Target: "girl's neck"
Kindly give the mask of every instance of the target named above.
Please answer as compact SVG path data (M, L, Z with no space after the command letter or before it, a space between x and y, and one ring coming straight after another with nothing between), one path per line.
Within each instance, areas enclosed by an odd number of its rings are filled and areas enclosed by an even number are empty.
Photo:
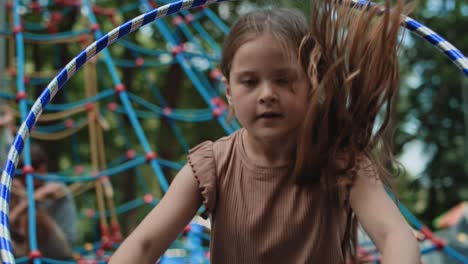
M268 141L257 138L251 136L245 128L241 136L246 155L253 162L261 166L267 167L268 166L276 167L290 164L292 160L295 153L296 147L296 138L292 136L276 141Z

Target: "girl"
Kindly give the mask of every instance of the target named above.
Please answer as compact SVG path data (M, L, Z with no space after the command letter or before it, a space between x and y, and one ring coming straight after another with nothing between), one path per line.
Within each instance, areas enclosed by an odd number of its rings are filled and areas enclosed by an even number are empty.
M224 44L221 65L226 81L228 101L243 128L231 135L212 142L204 142L190 151L187 165L180 171L162 200L126 240L111 259L111 263L154 263L163 253L194 215L202 203L206 209L204 216L211 216L211 263L344 263L356 255L356 224L358 220L370 235L382 254L384 263L419 263L418 245L409 227L382 185L386 176L371 152L388 122L388 111L382 115L382 127L373 134L375 118L383 105L390 107L392 97L397 88L398 72L396 53L398 28L402 11L401 2L389 12L381 12L381 6L369 7L358 13L352 10L350 0L335 5L333 0L314 1L311 16L313 20L310 29L301 15L288 10L280 9L255 11L240 18L234 25Z

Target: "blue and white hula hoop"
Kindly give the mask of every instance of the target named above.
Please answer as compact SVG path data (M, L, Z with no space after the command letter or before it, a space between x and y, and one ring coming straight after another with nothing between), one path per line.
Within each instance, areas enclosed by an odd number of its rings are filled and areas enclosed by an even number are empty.
M204 5L233 0L179 0L179 1L162 6L135 18L114 29L90 45L77 56L68 63L60 72L48 85L35 102L32 107L25 120L20 127L12 145L9 150L7 160L2 173L0 183L0 247L2 263L15 263L10 236L8 215L11 186L17 164L25 142L29 138L30 132L43 110L49 103L56 94L75 73L79 69L94 56L121 38L147 24L154 21L159 18L185 10ZM430 29L418 22L406 16L404 24L402 25L425 39L449 57L463 72L468 78L468 61L462 53L451 44ZM369 4L369 2L358 1L352 0L358 4Z

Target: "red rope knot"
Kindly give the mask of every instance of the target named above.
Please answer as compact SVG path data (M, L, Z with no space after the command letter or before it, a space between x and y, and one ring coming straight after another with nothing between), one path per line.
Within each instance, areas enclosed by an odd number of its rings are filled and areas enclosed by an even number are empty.
M86 212L86 216L90 219L94 217L96 213L95 214L95 210L91 209L87 209Z
M143 66L145 62L144 58L140 57L135 59L135 64L137 67L141 67Z
M102 248L96 250L96 254L98 258L103 258L104 254L105 254L105 250L108 250L112 248L112 242L109 238L109 242L105 243L103 243Z
M154 152L147 152L145 156L146 162L150 162L151 160L155 160L157 158L157 154Z
M224 101L224 100L219 97L213 97L211 100L212 105L216 106L215 107L213 110L213 116L217 118L223 114L227 108L226 104Z
M91 112L94 108L94 103L90 102L87 102L84 106L84 107L87 112Z
M65 122L65 127L69 128L73 128L74 124L75 123L73 119L67 119Z
M99 173L98 171L93 171L90 173L91 177L96 178L96 180L100 180L99 179L98 177Z
M122 232L121 234L121 229L119 223L115 222L114 221L111 225L112 240L116 242L121 242L123 239Z
M75 166L75 173L78 174L82 174L84 172L85 168L83 165L79 165Z
M55 22L59 22L63 19L63 15L59 12L52 12L51 15L51 20Z
M143 200L146 204L150 204L152 203L154 199L152 195L150 194L146 194L143 196Z
M126 90L126 88L124 84L120 83L121 84L117 84L114 89L114 90L116 94L120 94L122 92Z
M104 15L104 8L97 6L93 6L92 9L93 13L96 15Z
M34 169L31 165L25 165L22 169L23 176L24 175L30 174L34 173L35 170Z
M223 77L223 75L220 69L217 68L210 71L210 77L215 80L221 81Z
M91 32L95 32L95 31L99 30L100 27L99 24L92 24L90 27Z
M115 102L112 102L108 104L107 107L109 111L114 112L117 110L118 106L119 105Z
M431 241L437 248L439 250L443 249L446 245L446 244L445 240L442 239L438 237L434 237Z
M191 231L191 229L190 225L188 225L184 227L182 234L185 236Z
M29 253L29 258L30 260L34 260L42 257L42 255L40 251L38 250L34 250L30 252Z
M183 23L184 23L184 19L180 16L175 16L172 21L173 25L178 26Z
M157 8L158 6L156 2L154 1L148 1L148 2L153 9Z
M21 91L17 93L16 96L16 101L19 102L20 100L27 99L27 93L25 91Z
M37 1L32 1L29 3L29 7L33 12L38 13L41 11L41 7Z
M218 96L211 98L211 103L216 106L219 107L226 107L226 105L223 99Z
M77 7L81 6L81 0L65 0L64 3L64 4L68 6Z
M99 182L103 184L108 184L109 182L109 176L102 176L99 178Z
M57 22L49 21L47 24L47 29L48 33L53 34L57 33L58 31Z
M163 110L164 115L168 116L172 114L172 109L169 107L165 107Z
M195 19L194 15L192 14L188 14L185 18L185 22L188 24L192 23Z
M23 32L23 28L20 24L20 26L16 26L12 28L12 32L13 34L17 34Z
M222 109L218 107L217 107L213 109L212 113L215 118L217 118L221 116L224 112L224 109Z
M23 82L25 85L29 85L30 83L30 78L28 76L24 76L23 81Z
M126 153L126 158L130 160L134 159L136 155L136 151L132 149L129 149Z
M8 74L12 77L16 76L17 73L16 68L12 67L11 66L8 70Z
M179 44L179 45L173 47L171 53L172 51L172 55L175 56L185 51L184 45L183 44Z
M428 227L424 226L423 226L420 231L423 235L435 245L439 250L445 247L446 243L444 240L434 235L433 233Z

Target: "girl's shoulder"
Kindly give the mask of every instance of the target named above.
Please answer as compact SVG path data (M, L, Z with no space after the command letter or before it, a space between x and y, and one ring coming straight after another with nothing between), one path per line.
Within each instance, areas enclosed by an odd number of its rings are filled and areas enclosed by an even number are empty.
M229 156L235 150L235 146L239 143L240 136L242 129L240 129L229 135L220 138L215 141L208 140L203 142L192 148L189 152L189 156L211 156L217 160L221 159L225 156Z
M221 138L215 141L204 141L190 150L187 158L188 163L192 170L194 176L198 182L200 192L203 198L203 203L206 210L201 216L205 218L213 211L216 206L217 188L219 180L219 175L224 175L224 172L229 163L231 157L235 150L235 147L239 132L237 131L232 134Z
M237 159L237 146L240 142L240 136L242 132L242 129L236 131L230 135L220 138L215 141L205 141L190 149L188 157L188 162L194 167L198 167L192 165L198 164L202 166L204 171L205 171L209 168L214 171L214 174L217 175L221 174L232 161Z

